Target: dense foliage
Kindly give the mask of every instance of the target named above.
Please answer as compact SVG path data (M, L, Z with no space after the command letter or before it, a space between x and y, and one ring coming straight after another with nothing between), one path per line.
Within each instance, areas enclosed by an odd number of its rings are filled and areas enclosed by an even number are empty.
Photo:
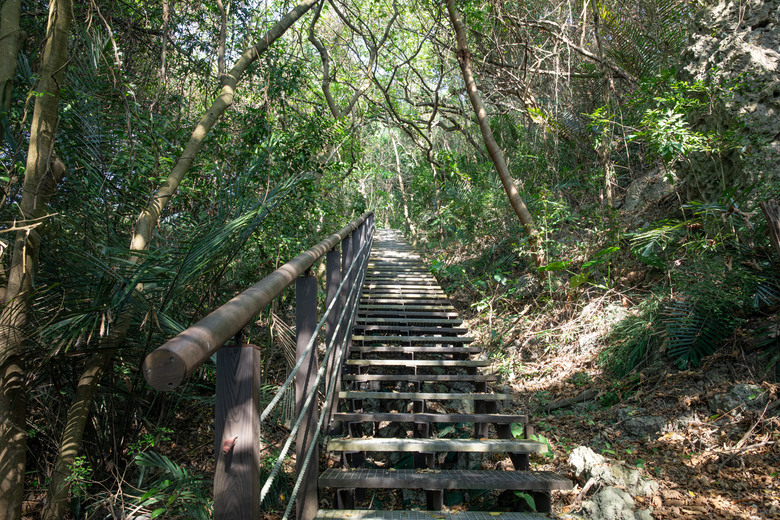
M199 470L183 467L170 456L171 425L186 414L201 414L203 442L209 444L208 398L214 375L209 363L181 393L160 397L145 386L139 367L146 353L288 259L369 208L380 225L402 229L430 258L433 270L453 294L472 305L474 312L512 326L491 328L496 357L505 356L511 330L524 327L550 348L563 348L566 339L549 332L595 299L630 302L630 312L609 332L604 367L620 377L661 357L684 370L727 342L748 316L778 304L780 287L763 221L752 213L757 194L774 194L773 186L725 186L716 200L692 200L675 173L692 153L717 159L749 149L737 130L703 130L692 125L733 93L727 84L719 88L678 78L675 68L699 5L681 0L646 0L582 2L469 0L457 3L468 31L477 84L488 107L490 127L539 232L548 264L538 269L531 262L527 236L508 203L474 120L454 51L454 37L442 3L419 0L331 0L316 3L246 70L224 115L218 119L193 158L180 155L194 130L223 94L229 68L295 5L287 1L150 2L93 0L75 4L62 80L49 167L58 159L66 169L38 218L23 213L34 104L49 93L38 90L49 27L49 3L4 1L2 11L20 5L18 48L1 65L12 72L2 115L1 161L4 285L8 283L22 244L37 240L29 290L3 296L8 314L20 300L30 302L23 319L7 317L2 326L22 338L4 340L2 363L23 357L26 437L25 512L38 515L57 459L66 461L68 508L79 518L125 509L169 517L207 517L209 498ZM267 350L268 366L283 367L289 294L261 317L248 334ZM105 371L92 384L91 414L76 451L65 458L63 436L92 360L105 354ZM183 159L194 162L153 227L153 239L142 250L130 249L150 202L170 183L169 172ZM631 189L649 176L667 190L653 201L637 200ZM263 376L271 387L280 374L270 371Z

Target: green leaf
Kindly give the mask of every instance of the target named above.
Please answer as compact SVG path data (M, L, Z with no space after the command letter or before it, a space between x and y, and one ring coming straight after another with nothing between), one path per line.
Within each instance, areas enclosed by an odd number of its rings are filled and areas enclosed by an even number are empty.
M531 510L535 512L537 511L534 497L530 494L525 492L515 491L515 495L520 498L524 499L526 503Z
M151 520L165 513L166 509L164 508L160 508L153 511L150 516L150 520Z
M573 276L570 281L570 288L574 289L587 282L590 273L585 272Z
M567 264L570 262L559 261L555 261L557 262L552 262L538 268L539 271L562 271L566 270Z

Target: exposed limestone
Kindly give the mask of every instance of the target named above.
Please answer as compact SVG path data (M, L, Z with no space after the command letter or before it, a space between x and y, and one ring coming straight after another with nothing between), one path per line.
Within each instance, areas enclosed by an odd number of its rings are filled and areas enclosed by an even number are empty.
M689 162L680 163L679 177L686 179L690 197L716 201L729 188L745 189L754 186L767 192L780 181L780 51L780 0L746 0L739 2L720 0L717 4L703 11L696 22L691 42L682 59L682 78L689 81L699 80L719 93L709 110L696 121L692 121L695 130L702 132L714 131L722 135L733 133L738 146L719 158L709 157L702 153L691 154Z

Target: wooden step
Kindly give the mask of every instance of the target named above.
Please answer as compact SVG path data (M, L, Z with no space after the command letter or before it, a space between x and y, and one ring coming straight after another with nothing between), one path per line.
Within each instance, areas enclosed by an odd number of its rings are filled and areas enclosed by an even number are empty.
M376 381L411 382L466 382L470 383L481 382L495 382L499 380L498 374L345 374L341 377L343 381L363 382Z
M405 354L409 353L432 354L473 354L482 352L481 347L458 347L448 346L444 347L422 346L405 346L393 345L391 346L355 346L351 347L351 352L370 353L401 353Z
M474 401L506 401L511 400L512 396L505 394L471 393L445 393L423 392L381 392L359 391L339 391L339 398L344 399L377 399L381 400L386 399L411 400L451 400Z
M460 325L464 322L459 319L432 319L410 318L389 318L367 317L357 317L356 322L366 324L398 324L411 326L414 325L427 325L456 326Z
M360 304L390 304L403 305L407 304L416 305L442 305L447 306L451 305L449 301L445 297L441 298L431 297L421 298L391 297L387 297L383 295L372 296L370 295L363 295L360 300Z
M515 454L544 453L549 449L547 444L528 440L504 439L448 439L404 438L366 438L362 439L342 438L331 438L326 442L326 451L405 452L443 453L455 452L464 453L511 453Z
M330 510L320 509L313 520L434 520L550 520L550 517L535 513L505 512L471 511L456 511L452 512L438 511L414 511L392 510Z
M362 299L375 299L379 298L401 300L447 300L448 296L442 293L437 293L433 291L429 292L414 292L408 291L404 292L400 291L394 294L381 292L376 294L364 291L361 296Z
M354 343L359 341L366 342L389 343L423 343L446 344L465 344L474 342L474 338L465 336L443 336L437 335L415 336L393 336L389 335L385 336L379 335L353 335L352 339Z
M358 314L365 314L369 311L390 311L402 313L412 312L429 311L439 312L446 311L452 312L452 316L459 316L453 306L449 303L445 301L440 301L435 305L415 303L405 304L394 304L362 303L358 309Z
M403 292L417 290L426 292L431 291L444 293L437 285L408 284L388 283L378 283L374 282L372 283L363 283L363 289L393 291Z
M370 331L374 333L379 332L387 332L402 333L408 333L415 336L423 334L444 334L451 335L464 334L468 333L468 328L444 327L435 327L413 326L403 325L381 324L361 324L354 325L353 330Z
M463 368L483 367L490 366L491 360L376 360L354 359L348 359L346 365L373 367L381 366L390 367L394 366L415 367L440 367Z
M403 413L382 412L378 413L336 413L332 416L335 422L369 422L428 423L478 423L501 424L510 424L514 423L525 424L528 419L526 415L475 414L449 414L427 413Z
M440 318L451 317L455 318L459 315L456 311L447 309L446 307L441 307L442 310L405 310L401 307L396 310L392 310L392 308L384 309L374 309L358 310L359 315L370 317L399 317L399 316L430 319L435 318Z
M468 470L422 470L348 469L328 468L319 476L319 486L332 488L395 489L411 488L422 489L476 489L487 490L494 489L535 491L572 490L572 481L551 472L525 471Z
M426 288L435 287L440 288L435 278L431 277L389 277L391 276L381 277L367 276L364 280L364 285L371 285L384 286L389 284L405 288L408 286L418 286Z
M400 274L394 275L377 275L379 274L368 272L364 281L366 283L391 283L403 285L408 284L414 284L418 283L427 286L431 286L439 287L437 280L431 275L404 275Z

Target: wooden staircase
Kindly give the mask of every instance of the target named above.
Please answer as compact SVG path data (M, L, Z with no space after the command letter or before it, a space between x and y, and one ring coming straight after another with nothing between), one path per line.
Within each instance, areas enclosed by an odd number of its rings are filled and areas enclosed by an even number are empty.
M498 402L510 399L510 395L490 393L487 384L498 380L496 375L483 372L491 363L478 357L482 349L474 345L446 296L398 231L377 230L352 339L352 345L342 378L346 389L339 393L340 410L333 417L336 434L327 439L327 451L340 453L341 467L327 469L319 475L319 487L335 490L336 509L318 511L316 520L350 519L355 520L485 520L499 516L506 520L535 520L549 517L523 510L526 500L510 500L512 511L461 511L456 514L440 512L447 492L508 491L512 499L516 490L531 495L540 514L551 512L550 491L571 489L572 482L555 474L530 470L529 454L547 452L547 445L533 440L533 431L526 416L498 414ZM365 499L366 490L425 490L425 503L411 506L428 510L357 510L355 506ZM481 470L473 454L508 454L514 470ZM413 468L391 468L388 455L405 453L413 462ZM386 425L398 425L406 435L392 438L374 436ZM513 423L524 425L521 439L512 438ZM463 413L438 413L458 402Z

